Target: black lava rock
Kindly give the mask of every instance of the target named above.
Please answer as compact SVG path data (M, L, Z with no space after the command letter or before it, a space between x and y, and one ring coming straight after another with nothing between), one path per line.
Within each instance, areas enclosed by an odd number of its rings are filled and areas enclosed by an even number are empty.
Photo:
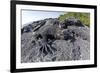
M29 24L28 24L21 29L21 60L22 63L33 62L38 62L55 61L61 61L78 60L89 60L90 58L90 31L89 27L85 26L79 19L71 18L69 18L62 22L59 19L55 18L50 18L46 19L32 22L33 23Z

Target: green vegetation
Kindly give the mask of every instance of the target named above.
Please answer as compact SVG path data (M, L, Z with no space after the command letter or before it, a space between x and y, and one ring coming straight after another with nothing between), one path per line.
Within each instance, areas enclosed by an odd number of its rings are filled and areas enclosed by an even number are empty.
M59 20L63 21L68 18L73 18L73 17L78 19L84 24L89 27L90 25L90 13L86 13L74 12L68 12L63 15L60 15L59 18Z

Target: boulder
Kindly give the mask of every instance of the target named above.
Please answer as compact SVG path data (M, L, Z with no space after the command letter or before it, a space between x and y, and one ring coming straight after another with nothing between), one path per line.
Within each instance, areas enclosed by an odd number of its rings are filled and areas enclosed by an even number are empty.
M22 63L35 62L43 62L60 61L64 61L81 60L89 60L90 58L90 28L84 25L79 19L73 18L69 18L62 22L56 18L49 18L47 19L36 21L23 27L21 30L22 34L21 35L21 61Z
M62 28L67 28L67 26L75 26L84 27L84 23L83 25L82 23L79 19L73 18L68 18L63 21L65 22L62 22L62 26L61 24Z

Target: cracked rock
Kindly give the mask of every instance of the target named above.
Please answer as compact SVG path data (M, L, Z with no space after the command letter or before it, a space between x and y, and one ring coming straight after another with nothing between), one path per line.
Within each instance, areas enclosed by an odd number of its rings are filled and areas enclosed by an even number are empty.
M35 21L22 27L21 30L21 63L40 62L46 62L59 61L63 61L80 60L89 60L90 58L90 28L84 25L80 20L73 18L66 19L65 21L61 22L59 19L55 18L49 18L47 19L42 20L38 21Z

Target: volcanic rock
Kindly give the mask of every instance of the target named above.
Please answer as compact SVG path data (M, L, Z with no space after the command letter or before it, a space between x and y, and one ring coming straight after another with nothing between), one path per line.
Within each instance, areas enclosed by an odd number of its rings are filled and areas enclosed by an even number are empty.
M55 18L49 18L47 19L46 19L38 21L34 21L33 23L29 24L25 25L27 26L22 27L21 32L21 61L22 63L35 62L42 62L63 61L80 60L89 60L90 58L90 28L84 25L80 20L73 18L66 19L65 21L61 22L59 19Z

